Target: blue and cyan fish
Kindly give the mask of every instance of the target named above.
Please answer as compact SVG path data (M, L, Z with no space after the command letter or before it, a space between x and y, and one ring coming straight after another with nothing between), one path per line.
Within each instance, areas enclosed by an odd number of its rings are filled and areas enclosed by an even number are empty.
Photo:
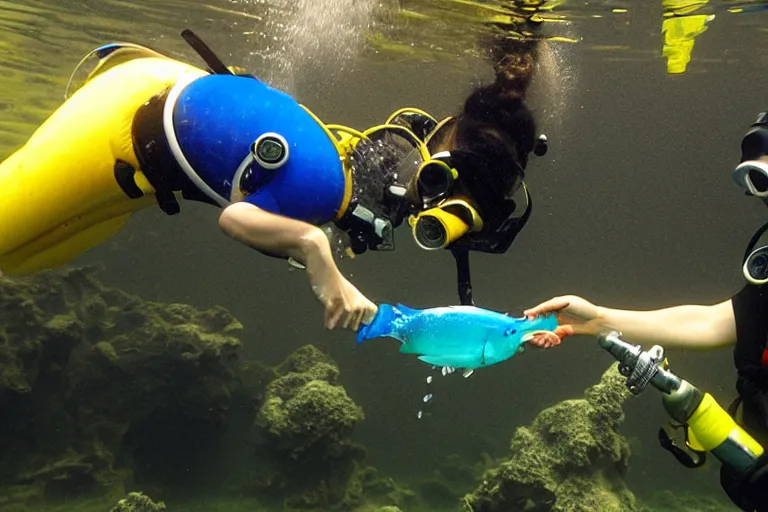
M360 328L357 338L358 345L371 338L390 337L401 341L400 353L417 354L419 359L431 365L446 368L462 368L470 373L474 369L499 363L512 357L523 350L525 343L538 333L554 331L558 324L555 314L542 315L533 319L512 317L498 312L472 306L451 306L417 310L401 305L380 304L377 314L371 323Z

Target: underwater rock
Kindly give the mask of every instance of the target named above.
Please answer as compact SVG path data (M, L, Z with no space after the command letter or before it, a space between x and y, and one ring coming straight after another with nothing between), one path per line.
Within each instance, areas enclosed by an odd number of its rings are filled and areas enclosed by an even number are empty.
M337 382L339 371L336 365L323 353L314 346L307 345L300 348L275 369L276 378L267 384L265 393L254 422L257 444L256 456L250 480L258 495L270 494L284 511L349 511L363 504L400 505L413 497L414 493L401 487L391 479L379 477L376 469L365 466L366 449L350 439L355 427L365 416L363 411ZM257 382L263 381L263 372L257 371Z
M278 372L288 371L269 384L264 402L260 408L256 423L266 436L273 449L285 453L296 460L307 453L329 455L343 450L356 424L364 419L364 412L347 394L344 388L335 384L339 371L319 350L312 346L304 346L290 356Z
M165 504L163 502L155 503L148 497L139 492L132 492L124 499L120 500L116 506L112 508L110 512L156 512L166 510Z
M106 500L110 505L125 495L125 485L138 486L150 494L161 493L169 504L177 496L188 500L191 490L233 488L287 511L350 511L360 507L370 511L380 506L404 506L416 494L365 464L366 449L350 439L356 425L365 418L364 412L338 383L339 369L324 353L310 345L300 348L275 368L256 361L240 361L239 322L220 306L201 311L189 305L155 303L102 285L94 268L52 271L25 278L0 278L0 418L0 509L39 510L45 501L84 499ZM147 496L131 494L113 510L150 510ZM246 447L234 468L230 465L231 452L218 451L225 430L227 444Z
M122 496L124 482L131 478L140 480L155 476L171 466L188 484L195 451L225 422L232 391L237 385L239 340L231 335L242 327L224 308L214 307L204 312L185 305L152 303L99 283L94 268L53 271L23 278L0 278L0 406L0 496L11 486L25 485L48 497L89 494ZM196 439L174 453L173 440Z
M473 512L497 512L515 510L533 512L634 512L639 510L634 496L627 488L623 478L630 458L629 442L616 431L624 419L623 404L630 394L625 385L625 380L618 372L614 363L603 375L600 383L587 389L582 399L566 400L542 411L529 427L518 427L511 441L511 456L496 467L485 472L482 482L475 491L464 498L466 507Z

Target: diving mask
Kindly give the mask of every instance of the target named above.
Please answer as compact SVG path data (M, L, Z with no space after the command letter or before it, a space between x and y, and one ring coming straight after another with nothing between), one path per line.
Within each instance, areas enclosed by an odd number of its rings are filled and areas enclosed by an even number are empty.
M422 249L431 250L444 249L465 235L469 232L477 232L483 230L483 221L475 208L466 199L447 199L436 206L409 217L409 223L412 228L412 233L415 241Z
M428 160L421 164L415 176L417 193L425 210L413 215L409 219L414 239L421 248L428 250L444 249L468 233L482 230L483 222L476 208L464 198L452 197L455 183L459 178L459 173L453 161L453 155L458 152L444 151L434 155ZM463 169L468 170L466 164Z
M449 196L453 188L454 183L459 177L458 171L452 166L450 158L451 154L448 150L434 155L428 160L422 163L417 172L416 177L417 194L423 203L427 205L443 199Z
M410 222L415 240L420 247L431 250L445 248L454 244L466 249L487 252L505 252L527 219L530 212L530 197L525 189L526 210L521 216L512 197L520 187L524 173L520 165L512 160L500 164L497 160L471 151L454 150L437 153L421 165L416 176L417 192L426 210L411 217ZM487 207L492 213L491 218L485 220L477 211ZM492 201L491 204L477 205L459 194L465 193L475 201Z
M768 112L763 112L758 117L756 121L744 137L741 144L742 155L741 162L735 169L733 173L734 181L751 195L764 198L768 196L768 158L764 158L768 155Z

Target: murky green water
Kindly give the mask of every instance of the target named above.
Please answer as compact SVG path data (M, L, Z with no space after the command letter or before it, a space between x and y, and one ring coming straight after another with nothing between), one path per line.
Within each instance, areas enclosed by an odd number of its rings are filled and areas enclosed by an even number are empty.
M551 144L548 155L532 161L528 171L535 207L532 219L508 255L474 257L473 279L479 305L514 313L553 295L574 292L616 307L640 308L690 302L707 303L725 299L740 287L739 260L750 235L764 220L763 206L744 200L728 173L738 159L740 137L768 100L763 82L768 71L767 16L756 2L712 2L689 14L708 17L705 31L697 37L685 73L668 74L662 30L664 8L657 2L565 2L541 14L549 36L529 100ZM236 0L210 0L204 3L179 0L29 0L0 2L0 156L17 148L61 101L72 69L89 50L108 41L133 41L190 61L197 58L178 34L183 28L193 28L229 63L243 66L294 94L326 121L365 127L379 122L399 106L415 105L441 116L456 112L474 83L492 76L480 45L489 15L503 25L510 15L502 3L437 0L363 1L338 14L327 2ZM219 234L215 211L191 204L179 218L166 218L156 211L142 212L112 241L86 254L77 263L103 263L106 282L151 300L225 306L245 324L246 353L273 364L304 343L317 343L339 362L344 386L367 414L356 436L368 446L373 465L404 478L424 478L446 454L456 453L474 462L482 451L502 455L515 428L528 422L545 406L580 395L611 362L589 339L578 339L548 353L530 351L520 358L463 379L442 381L433 414L426 422L415 420L425 367L401 356L387 342L357 348L348 333L322 331L321 314L299 272L289 272L284 263L258 257ZM344 270L370 299L425 307L456 302L454 268L450 256L422 253L400 232L398 254L372 254L344 264ZM639 493L668 488L718 494L715 470L683 471L656 443L656 429L666 418L656 395L648 393L629 402L624 431L643 445L633 459L628 482ZM731 355L728 350L694 354L670 353L676 371L728 403L734 394Z

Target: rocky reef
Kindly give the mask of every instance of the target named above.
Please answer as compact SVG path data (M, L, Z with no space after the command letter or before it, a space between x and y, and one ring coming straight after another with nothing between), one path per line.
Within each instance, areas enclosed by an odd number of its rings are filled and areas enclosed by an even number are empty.
M542 411L528 427L518 427L511 441L511 454L496 466L486 471L479 486L464 498L466 509L475 512L525 511L530 512L640 512L634 496L625 485L624 478L630 455L629 443L616 429L624 421L623 404L630 395L625 386L625 381L614 365L604 373L600 382L586 390L582 399L566 400Z
M0 472L0 509L42 510L44 503L74 498L102 498L114 504L127 490L140 489L162 497L172 511L174 491L186 496L194 489L235 490L261 504L287 511L375 509L402 506L414 495L365 464L366 449L350 440L355 427L365 414L338 383L339 367L312 345L302 347L275 368L240 359L240 323L222 307L200 310L187 305L153 303L102 285L95 269L71 269L12 279L0 277ZM236 443L250 451L241 465L218 472L212 470L222 437L240 436ZM132 492L112 510L161 510L166 505ZM233 433L233 421L247 426Z
M260 497L271 496L279 499L272 504L285 511L338 510L352 510L360 506L375 503L390 506L402 505L412 497L413 493L399 486L392 479L379 477L376 469L365 465L366 449L350 439L355 426L364 419L364 412L337 382L339 371L336 365L323 353L313 346L307 345L299 349L280 365L272 370L275 376L267 385L254 422L255 455L246 488Z
M242 326L221 307L200 311L186 305L152 303L102 285L91 270L70 270L23 279L0 278L0 416L0 500L13 501L13 496L60 497L88 494L115 496L124 495L124 485L156 478L168 465L163 455L189 438L215 436L224 423L236 375L237 352L241 343L233 336ZM182 456L172 464L182 466L191 464ZM194 458L194 450L182 450L178 452Z

